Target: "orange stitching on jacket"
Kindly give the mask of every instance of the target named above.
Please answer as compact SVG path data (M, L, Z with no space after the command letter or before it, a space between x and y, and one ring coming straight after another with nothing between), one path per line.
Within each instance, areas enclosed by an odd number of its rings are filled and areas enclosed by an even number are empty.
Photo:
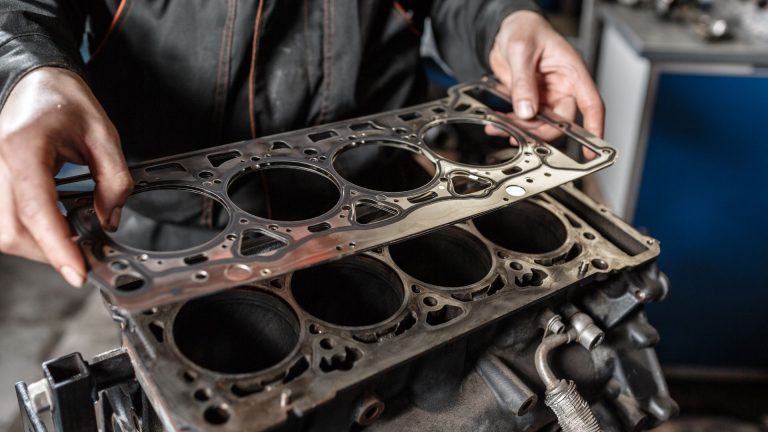
M393 3L393 6L396 10L404 19L407 23L411 31L418 36L421 37L421 33L415 25L412 20L405 8L401 5L399 1L395 0Z
M123 15L123 10L124 12L127 0L121 0L118 6L107 31L95 50L92 52L91 59L95 58L103 48L113 32L118 28L118 22Z
M249 111L249 117L251 133L252 138L256 138L255 112L254 101L255 73L255 69L258 50L258 45L264 0L259 0L259 2L254 27L254 32L252 45L251 60L248 85Z
M216 76L216 81L214 89L214 108L212 114L212 125L215 130L210 134L213 142L221 139L220 135L222 126L221 123L222 114L225 108L229 86L229 79L232 41L234 30L234 26L237 4L236 0L229 0L227 13L222 34ZM212 144L219 144L218 141ZM220 98L224 101L219 102Z

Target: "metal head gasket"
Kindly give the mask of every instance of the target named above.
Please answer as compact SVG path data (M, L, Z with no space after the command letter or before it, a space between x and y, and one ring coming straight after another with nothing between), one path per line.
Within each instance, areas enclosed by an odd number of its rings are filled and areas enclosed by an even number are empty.
M99 227L90 193L62 192L61 196L91 270L88 280L101 288L121 312L134 312L219 291L234 285L255 282L378 247L483 214L563 184L610 165L617 155L604 142L576 125L544 110L534 122L523 122L505 113L512 110L508 101L494 91L492 81L454 86L445 99L394 111L155 160L130 168L136 183L133 197L176 190L218 209L217 218L209 214L209 228L219 226L199 244L158 248L131 246L131 236L110 236ZM83 176L60 180L61 186L88 180ZM469 129L477 129L484 134L472 136ZM541 137L555 137L546 142Z

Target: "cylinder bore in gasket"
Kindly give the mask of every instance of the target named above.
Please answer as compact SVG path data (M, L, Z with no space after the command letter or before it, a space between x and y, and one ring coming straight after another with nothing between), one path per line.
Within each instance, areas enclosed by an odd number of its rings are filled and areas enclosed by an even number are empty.
M491 271L492 261L491 254L483 243L468 232L456 227L449 227L444 229L390 245L389 250L390 255L397 266L414 278L425 283L445 287L463 287L480 281Z
M360 187L383 192L400 192L414 190L427 184L433 179L436 173L436 165L422 154L409 148L398 142L380 139L347 145L334 155L333 162L333 167L344 179Z
M116 232L108 235L117 243L137 249L156 252L163 252L185 250L206 243L222 232L228 223L229 215L225 207L215 199L201 193L185 189L170 189L166 188L141 191L130 196L122 211L120 224Z
M517 138L500 125L495 123L466 120L453 120L434 124L422 132L421 138L425 145L441 157L455 162L473 166L492 166L502 164L515 158L520 150L520 144Z
M335 325L358 327L374 325L391 317L400 309L404 299L403 285L395 272L380 261L364 256L353 256L333 262L295 272L291 277L290 283L293 296L300 307L310 314L319 319Z
M255 216L276 221L297 221L310 219L325 214L336 206L341 196L339 188L329 177L308 167L291 165L273 165L244 172L229 184L228 194L233 203L243 210Z
M203 368L224 374L239 374L252 373L267 369L279 363L291 353L298 343L300 332L299 321L290 308L276 297L259 291L237 288L192 300L183 305L175 317L173 324L173 338L178 349L188 360Z
M517 252L532 254L540 254L554 251L563 245L567 239L566 227L559 217L544 207L529 201L522 201L473 219L474 225L483 236L498 246Z

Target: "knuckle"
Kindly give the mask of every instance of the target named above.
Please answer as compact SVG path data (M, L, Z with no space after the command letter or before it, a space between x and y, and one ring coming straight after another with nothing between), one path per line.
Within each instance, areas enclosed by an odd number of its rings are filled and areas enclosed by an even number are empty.
M129 175L127 171L124 171L117 175L115 179L115 183L116 187L120 190L129 191L133 189L134 183L133 178Z
M507 43L507 51L512 52L524 53L530 50L530 45L529 41L523 39L517 38L513 38L515 39L510 39Z
M531 81L528 76L524 75L520 75L514 79L512 85L512 89L517 93L528 93L532 92L533 88Z
M40 215L41 209L40 205L36 201L32 200L25 200L19 203L19 212L21 216L25 218L32 219Z
M111 121L107 118L99 118L98 120L94 121L90 127L91 135L96 138L93 141L98 145L106 147L113 147L120 148L120 138L118 133Z
M3 155L14 155L13 149L17 149L24 145L27 145L30 140L29 131L25 129L17 129L4 134L0 139L0 146L5 150Z

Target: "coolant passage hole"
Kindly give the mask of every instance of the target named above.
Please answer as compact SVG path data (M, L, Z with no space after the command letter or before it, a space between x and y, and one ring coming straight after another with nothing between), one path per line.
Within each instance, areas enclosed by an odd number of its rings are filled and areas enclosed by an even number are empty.
M435 176L436 170L435 164L420 153L403 147L394 142L383 140L377 140L353 144L344 148L337 153L333 160L333 167L344 179L358 186L369 189L386 192L399 192L412 190L424 186Z
M120 224L117 231L109 235L114 241L123 245L147 251L162 252L184 250L203 244L217 236L226 226L229 218L228 212L218 201L205 195L188 190L168 189L153 189L131 195L122 211Z
M273 296L264 293L242 289L233 289L190 301L179 310L173 324L173 337L179 351L191 361L204 368L224 374L238 374L256 372L274 366L289 355L299 341L299 322L289 307Z
M492 259L488 250L480 241L467 232L455 227L451 227L388 246L390 255L398 267L413 277L423 282L444 287L459 287L469 285L479 281L485 277L491 269Z
M518 141L510 134L503 129L500 125L493 127L491 131L486 131L486 125L480 122L462 121L453 121L430 126L422 135L422 140L429 148L442 157L460 163L475 166L488 166L501 164L511 160L516 157L520 150Z
M566 227L557 216L543 207L528 201L522 201L512 205L474 219L474 224L481 234L497 245L516 252L538 254L552 251L563 245L567 237Z
M340 191L334 182L324 175L307 168L288 166L275 166L248 171L235 179L229 186L228 193L231 200L243 210L257 217L279 221L294 221L310 219L324 214L333 208L340 199Z
M365 257L354 256L330 263L295 272L291 280L291 289L294 297L299 305L310 314L329 323L345 326L366 326L378 323L389 318L399 310L404 298L404 293L401 281L393 270L376 260Z

